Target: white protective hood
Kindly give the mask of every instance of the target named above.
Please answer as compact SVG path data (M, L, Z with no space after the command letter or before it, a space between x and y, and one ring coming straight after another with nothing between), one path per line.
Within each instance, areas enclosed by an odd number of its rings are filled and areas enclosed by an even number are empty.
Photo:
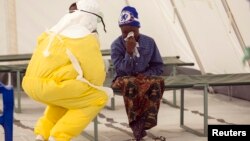
M76 2L77 8L79 10L76 10L72 13L68 13L61 18L58 23L49 30L48 34L50 34L49 39L50 37L50 40L48 44L43 53L45 57L49 56L50 55L50 51L49 51L51 44L56 36L58 35L62 35L71 38L81 38L91 34L92 31L96 30L99 16L95 16L100 14L100 10L99 5L96 0L80 0Z
M99 5L96 0L80 0L76 2L77 8L77 9L79 9L72 13L68 13L62 17L58 23L49 30L50 31L54 32L55 34L59 34L72 38L78 38L83 37L89 34L97 28L98 19L99 19L95 14L99 15L100 15L100 10ZM88 13L83 11L85 11L92 12L90 13ZM94 14L91 14L92 13L94 13Z

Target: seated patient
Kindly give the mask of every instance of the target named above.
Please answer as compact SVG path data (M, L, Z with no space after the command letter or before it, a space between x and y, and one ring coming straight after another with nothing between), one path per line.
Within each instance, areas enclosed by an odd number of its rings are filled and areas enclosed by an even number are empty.
M157 125L157 115L160 103L161 98L164 90L164 83L163 78L159 77L163 72L163 62L155 41L150 37L139 33L140 23L138 17L138 13L134 7L127 6L122 9L119 21L119 25L122 33L123 34L114 40L111 46L111 59L114 65L115 69L115 78L113 82L112 87L121 89L123 95L129 122L129 124L133 132L136 141L140 141L143 137L147 135L145 130L147 130Z

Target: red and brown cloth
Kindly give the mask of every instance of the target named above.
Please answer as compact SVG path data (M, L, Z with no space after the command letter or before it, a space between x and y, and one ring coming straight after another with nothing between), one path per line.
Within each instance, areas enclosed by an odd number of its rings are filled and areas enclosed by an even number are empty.
M113 83L111 88L120 89L123 96L127 115L128 117L129 124L133 132L136 139L137 140L139 140L145 136L146 136L146 131L144 130L147 130L157 125L157 117L159 109L160 103L164 90L164 80L162 77L156 76L141 76L141 75L136 77L134 76L128 76L118 77Z

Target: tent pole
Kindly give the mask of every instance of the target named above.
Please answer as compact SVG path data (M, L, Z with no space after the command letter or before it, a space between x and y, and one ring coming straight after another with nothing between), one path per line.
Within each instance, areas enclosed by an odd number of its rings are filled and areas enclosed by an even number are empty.
M246 45L243 39L239 29L232 13L228 3L226 0L221 0L222 3L225 11L226 11L228 17L233 28L233 30L234 30L238 40L243 50L245 49Z
M227 1L225 0L221 0L222 3L225 11L226 11L228 17L230 21L230 23L232 26L237 38L239 42L243 52L244 52L244 51L246 47L246 45L242 36L236 22L232 12L231 11L230 7ZM250 63L248 60L247 62L250 67Z
M17 32L16 15L16 5L15 0L7 0L3 1L5 2L6 20L6 29L7 45L7 53L10 54L16 54L18 53L17 40Z
M243 50L245 49L246 45L243 39L239 29L232 13L228 3L226 0L221 0L222 3L225 11L226 11L228 17L234 30L238 40L239 40L239 42Z
M189 34L183 21L175 4L174 0L171 0L171 3L174 9L174 13L176 13L176 15L179 21L184 33L189 44L195 58L198 66L202 74L205 74L205 71L200 59L197 52L196 51L193 43Z

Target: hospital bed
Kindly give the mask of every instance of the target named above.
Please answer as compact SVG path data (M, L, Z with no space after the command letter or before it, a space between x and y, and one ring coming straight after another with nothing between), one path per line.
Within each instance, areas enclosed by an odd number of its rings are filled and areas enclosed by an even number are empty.
M165 82L165 88L166 90L171 89L181 89L180 108L180 126L188 131L197 135L203 136L207 136L208 132L208 87L211 86L230 86L228 87L235 85L250 85L250 73L240 73L236 74L219 74L199 75L181 75L166 77ZM184 122L184 89L187 88L192 88L194 87L203 87L204 92L203 95L203 105L204 109L203 126L203 132L200 132L185 125Z

